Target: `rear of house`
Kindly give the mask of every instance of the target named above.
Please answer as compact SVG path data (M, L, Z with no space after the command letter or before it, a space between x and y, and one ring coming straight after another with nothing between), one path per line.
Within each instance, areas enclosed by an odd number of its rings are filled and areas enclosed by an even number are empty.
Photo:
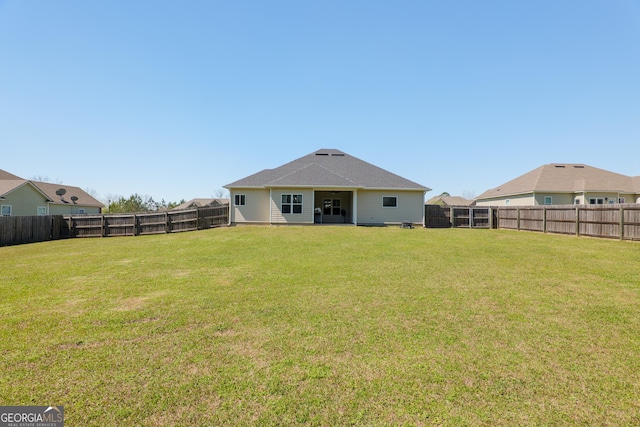
M428 188L382 169L335 149L322 149L274 169L267 169L227 185L231 195L230 220L231 224L336 224L341 223L365 225L384 224L398 224L403 222L422 223L424 218L424 196Z

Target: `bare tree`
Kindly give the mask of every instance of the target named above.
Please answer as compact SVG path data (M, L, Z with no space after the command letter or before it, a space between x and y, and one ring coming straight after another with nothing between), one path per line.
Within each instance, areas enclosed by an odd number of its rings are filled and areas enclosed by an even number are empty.
M220 188L214 191L214 198L224 198L228 196L228 193L226 189Z

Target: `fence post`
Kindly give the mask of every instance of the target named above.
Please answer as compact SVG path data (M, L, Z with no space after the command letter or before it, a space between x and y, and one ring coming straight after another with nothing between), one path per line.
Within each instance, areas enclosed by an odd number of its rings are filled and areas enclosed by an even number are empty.
M474 228L475 224L473 216L474 211L473 208L469 207L468 214L469 212L469 229Z
M547 226L546 222L547 218L547 207L545 206L543 206L543 233L546 233L547 231Z
M581 205L576 205L575 222L575 235L578 236L579 236L579 206Z
M620 209L619 229L620 239L621 240L625 239L624 238L624 205L621 204L619 209Z
M489 225L489 229L493 229L493 211L491 207L486 208L488 209Z
M519 232L520 230L520 209L518 206L516 209L516 224L517 226L516 228Z

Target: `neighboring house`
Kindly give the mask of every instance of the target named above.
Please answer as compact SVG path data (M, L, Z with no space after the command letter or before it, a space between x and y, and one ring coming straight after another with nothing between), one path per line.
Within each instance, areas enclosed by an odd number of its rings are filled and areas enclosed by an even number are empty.
M476 198L476 206L517 206L540 205L595 204L633 203L640 203L640 177L631 177L581 164L547 164L533 170L496 188L487 191Z
M48 215L89 214L101 213L103 204L78 187L27 180L0 169L0 216L25 216Z
M457 206L464 207L473 206L475 203L475 201L466 199L462 197L456 196L446 196L440 195L442 196L437 196L432 198L428 200L426 204L430 205L451 206Z
M399 224L403 222L420 223L424 222L424 195L430 189L335 149L322 149L276 168L264 170L224 186L230 191L231 204L230 211L230 223L299 224L328 223L344 223L366 225Z
M197 199L192 199L175 207L171 210L181 210L202 207L217 207L222 206L229 205L229 199L223 198L195 198Z

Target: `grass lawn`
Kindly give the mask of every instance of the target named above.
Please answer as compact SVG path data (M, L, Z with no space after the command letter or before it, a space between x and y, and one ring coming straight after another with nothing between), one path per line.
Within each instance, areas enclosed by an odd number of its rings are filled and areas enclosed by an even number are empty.
M261 425L467 425L471 426L570 425L640 425L640 244L634 243L498 230L324 227L237 227L159 236L68 240L0 248L0 405L64 405L66 426Z

